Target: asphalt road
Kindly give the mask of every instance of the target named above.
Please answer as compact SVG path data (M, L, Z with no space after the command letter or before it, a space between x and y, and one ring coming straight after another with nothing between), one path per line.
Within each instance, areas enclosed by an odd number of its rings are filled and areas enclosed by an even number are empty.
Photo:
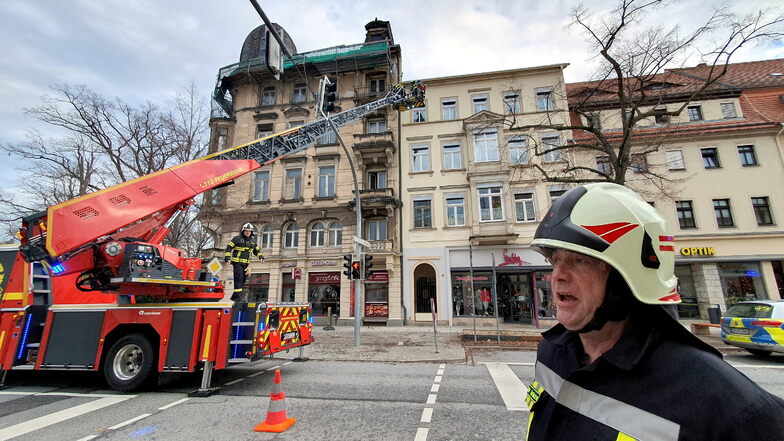
M335 440L521 440L528 414L522 403L522 394L533 377L534 352L520 351L475 351L465 364L328 361L289 363L286 359L270 360L248 366L238 366L216 373L213 384L223 386L217 394L204 398L188 398L186 393L198 387L199 377L191 375L166 378L156 390L127 394L102 389L101 380L95 375L68 373L48 374L45 379L33 372L15 373L9 380L9 388L0 391L0 440L168 440ZM766 389L784 398L784 354L761 358L734 353L725 358ZM275 368L281 369L287 416L297 418L297 422L283 434L257 433L252 429L266 418Z

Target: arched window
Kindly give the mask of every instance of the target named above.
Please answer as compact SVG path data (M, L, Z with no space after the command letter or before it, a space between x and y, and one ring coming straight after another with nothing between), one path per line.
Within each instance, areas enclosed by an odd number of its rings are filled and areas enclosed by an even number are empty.
M317 221L311 228L311 234L310 247L324 247L324 234L325 232L323 223Z
M287 225L284 230L284 248L298 248L298 237L299 229L297 224L292 222Z
M267 249L272 248L272 242L274 229L271 225L267 225L262 228L261 233L261 239L260 248Z
M335 247L342 245L342 231L343 225L339 222L336 221L329 224L329 239L328 246Z

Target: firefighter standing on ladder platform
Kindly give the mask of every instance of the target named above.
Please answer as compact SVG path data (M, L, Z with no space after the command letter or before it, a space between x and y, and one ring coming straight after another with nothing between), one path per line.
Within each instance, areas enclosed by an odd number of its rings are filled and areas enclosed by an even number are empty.
M254 233L254 228L252 224L247 223L242 226L240 234L232 239L228 244L225 251L225 262L231 262L233 267L233 272L234 286L233 293L230 299L236 302L242 300L242 293L246 278L246 272L250 259L251 253L255 254L263 263L264 258L256 242L256 237Z

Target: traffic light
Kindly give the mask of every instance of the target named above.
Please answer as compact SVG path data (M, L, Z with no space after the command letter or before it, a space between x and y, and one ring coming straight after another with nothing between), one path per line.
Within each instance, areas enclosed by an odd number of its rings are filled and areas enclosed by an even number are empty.
M363 267L364 279L368 279L370 277L371 273L371 269L373 266L372 259L373 261L373 256L368 254L365 254L363 258Z
M337 84L330 82L327 78L324 81L323 101L322 108L323 112L331 112L335 110L335 101L337 97L336 92L337 88Z
M360 279L360 261L353 261L351 264L351 275L353 279Z
M343 267L346 269L342 272L348 279L352 279L352 254L348 254L343 256L343 261L344 259Z

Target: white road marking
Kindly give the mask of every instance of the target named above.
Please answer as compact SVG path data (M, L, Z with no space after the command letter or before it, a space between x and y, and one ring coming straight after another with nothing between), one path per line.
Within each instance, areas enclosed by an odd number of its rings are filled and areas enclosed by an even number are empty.
M442 376L441 375L437 375L435 378L434 382L436 383L440 383L442 379Z
M114 396L110 397L103 397L93 401L56 412L1 429L0 430L0 440L5 440L27 434L31 432L81 415L96 410L122 402L134 396Z
M443 363L439 365L439 369L444 369L445 367L445 363Z
M437 371L437 375L442 375L444 374L444 370L445 369L441 368Z
M507 410L512 411L526 411L529 409L522 406L524 402L526 390L526 386L509 367L506 363L496 363L488 362L483 364L485 364L506 406Z
M252 374L248 375L249 379L250 378L260 375L264 373L264 371L259 371L259 372Z
M76 441L88 441L94 439L98 437L98 435L89 435L91 436L87 436Z
M736 368L752 368L773 369L784 369L784 365L765 365L743 364L739 364L727 363Z
M165 410L172 407L182 403L190 399L187 397L173 402L169 404L159 407L159 410Z
M292 363L292 361L286 361L288 362L284 362L281 366L281 367L284 366L288 365Z
M429 429L427 428L418 428L414 441L426 441Z
M437 395L435 394L429 394L426 404L435 404Z
M426 423L430 423L432 418L433 408L424 408L423 411L422 416L420 422Z
M108 430L115 430L117 429L133 423L147 417L151 415L152 414L146 413L133 418L121 423L115 425L108 428Z
M134 398L138 395L129 395L107 394L87 393L89 394L70 392L45 392L25 391L7 390L5 391L0 391L0 395L35 395L58 396L83 397L92 398L103 398L107 397L116 398Z
M431 388L431 392L433 392L437 393L439 390L440 385L438 384L433 384Z
M224 386L227 386L235 384L241 382L245 380L244 378L239 378L241 379L237 379L230 382L225 383Z

